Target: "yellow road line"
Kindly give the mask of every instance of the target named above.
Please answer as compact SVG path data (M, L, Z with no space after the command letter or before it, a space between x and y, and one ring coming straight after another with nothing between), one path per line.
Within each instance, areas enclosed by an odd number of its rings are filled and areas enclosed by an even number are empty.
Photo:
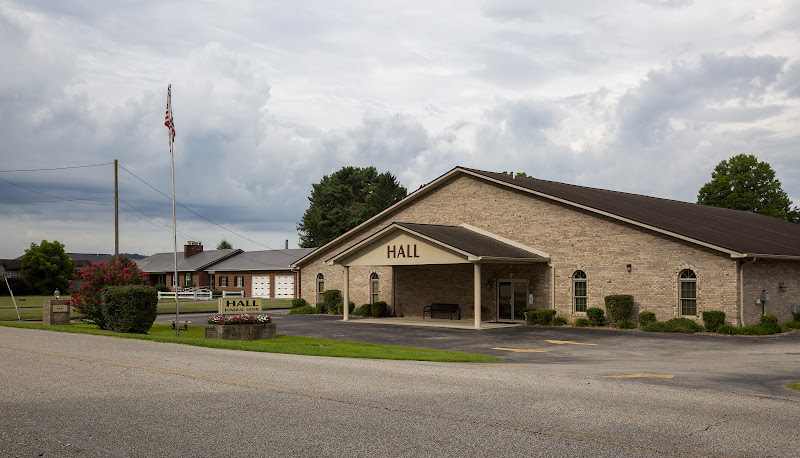
M670 379L675 377L675 375L657 374L626 374L622 375L615 375L603 376L609 378L668 378Z
M494 347L493 350L501 350L515 352L546 352L545 350L527 349L503 348L505 347Z
M584 345L593 346L598 344L590 343L581 343L573 341L567 341L551 340L547 340L545 341L554 344L565 344L580 345Z

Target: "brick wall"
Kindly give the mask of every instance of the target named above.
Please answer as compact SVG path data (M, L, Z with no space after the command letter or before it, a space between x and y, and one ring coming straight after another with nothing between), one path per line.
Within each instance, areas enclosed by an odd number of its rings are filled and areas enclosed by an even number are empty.
M744 323L748 325L759 323L762 312L762 306L755 304L755 299L760 298L763 289L769 294L769 301L765 304L766 314L776 316L781 323L792 319L791 306L795 305L800 312L800 263L788 261L766 260L757 259L754 263L745 262L743 269L744 282L743 283Z
M585 211L496 185L465 175L459 175L408 205L387 215L335 245L317 253L303 265L302 296L311 303L315 302L315 277L320 272L325 275L327 289L342 289L342 266L324 266L323 261L345 248L395 221L450 225L469 224L550 254L555 275L555 309L572 319L580 315L572 312L572 275L577 269L587 273L588 307L604 307L604 296L612 294L633 294L635 298L635 313L644 310L655 312L659 320L679 316L679 271L689 268L697 274L698 315L693 318L699 321L703 310L721 310L727 313L729 323L737 324L737 262L724 254ZM420 315L427 298L447 296L464 302L465 316L472 316L472 265L455 267L395 268L396 312ZM551 269L541 266L531 266L525 273L521 267L504 266L509 274L524 275L534 295L536 308L550 307ZM486 318L493 319L496 312L496 283L487 285L486 278L501 277L502 266L484 265L482 302L491 308ZM368 288L368 275L354 274L370 268L351 268L351 297L362 297L353 290ZM632 264L631 273L627 271L626 264Z

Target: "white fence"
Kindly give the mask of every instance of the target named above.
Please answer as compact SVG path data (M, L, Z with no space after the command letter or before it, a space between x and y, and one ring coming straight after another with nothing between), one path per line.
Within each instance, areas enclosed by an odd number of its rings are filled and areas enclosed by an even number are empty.
M222 297L245 297L244 291L223 291L222 293Z
M178 299L188 299L204 301L208 301L212 300L212 292L209 290L195 289L190 290L180 290L177 294ZM169 291L167 292L158 292L158 299L160 300L165 298L169 298L174 299L176 296L176 292Z

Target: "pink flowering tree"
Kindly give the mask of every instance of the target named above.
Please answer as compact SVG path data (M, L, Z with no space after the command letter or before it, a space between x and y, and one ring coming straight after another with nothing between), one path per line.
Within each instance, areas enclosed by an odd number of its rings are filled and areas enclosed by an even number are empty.
M133 261L123 255L117 259L113 259L107 264L102 263L89 265L84 270L77 272L78 280L82 280L83 284L78 292L72 293L70 303L74 310L84 314L102 329L106 329L101 303L101 297L103 289L112 286L135 285L148 285L148 274L140 270Z

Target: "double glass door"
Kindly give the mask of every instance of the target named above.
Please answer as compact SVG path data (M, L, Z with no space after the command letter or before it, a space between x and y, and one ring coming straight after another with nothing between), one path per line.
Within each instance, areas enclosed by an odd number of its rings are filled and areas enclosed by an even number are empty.
M527 281L521 280L502 280L498 282L498 309L497 313L498 321L516 321L525 319L524 312L527 305Z

